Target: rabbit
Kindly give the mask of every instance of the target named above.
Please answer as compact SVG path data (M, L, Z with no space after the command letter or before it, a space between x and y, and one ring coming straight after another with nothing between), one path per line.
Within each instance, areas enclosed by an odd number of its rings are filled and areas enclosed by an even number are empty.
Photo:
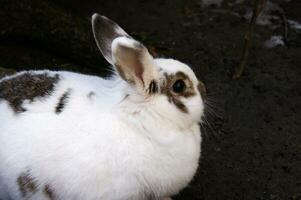
M131 200L170 199L189 184L197 171L201 150L201 134L199 126L204 112L204 90L200 89L201 83L188 65L174 59L154 58L142 43L134 39L112 20L95 13L92 17L92 27L97 46L104 57L112 66L114 72L112 76L105 78L64 71L34 70L20 72L0 79L0 200L16 200L22 199L39 200Z

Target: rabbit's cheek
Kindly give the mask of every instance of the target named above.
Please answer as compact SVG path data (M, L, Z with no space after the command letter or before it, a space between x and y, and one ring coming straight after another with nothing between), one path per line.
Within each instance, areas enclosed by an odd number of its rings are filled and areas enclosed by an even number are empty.
M197 95L190 98L183 98L183 104L186 105L189 111L190 116L196 121L199 121L201 118L203 114L204 108L204 104L201 96L199 95Z
M185 105L180 99L175 97L171 95L172 96L166 96L168 97L168 101L173 104L180 110L184 113L187 113L188 115L188 109Z
M21 106L25 100L29 102L33 102L37 98L44 98L52 94L55 88L55 85L59 82L60 78L58 74L50 75L46 72L41 74L35 74L28 72L23 73L11 78L2 80L0 83L0 100L6 100L9 104L15 113L21 113L27 110Z
M189 114L188 109L181 99L181 97L180 96L176 96L169 91L165 93L163 93L167 96L168 102L174 105L181 111L184 113L188 114L188 112Z

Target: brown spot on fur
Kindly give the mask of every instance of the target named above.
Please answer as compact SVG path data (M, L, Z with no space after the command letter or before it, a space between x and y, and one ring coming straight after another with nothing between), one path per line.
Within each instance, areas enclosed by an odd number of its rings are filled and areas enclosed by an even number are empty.
M28 100L31 102L33 102L35 98L42 97L49 95L53 92L55 84L59 81L59 75L51 76L47 73L39 74L33 74L29 72L24 73L15 77L4 80L0 82L0 102L2 98L10 103L9 104L13 109L17 113L24 112L27 110L22 107L24 100Z
M165 78L163 90L165 91L164 93L168 92L167 91L171 92L174 96L180 96L188 98L189 97L196 95L196 93L194 89L193 83L192 82L187 75L182 72L178 72L175 74L169 75L166 73L164 74ZM186 88L184 92L180 93L173 93L172 91L172 87L175 82L180 79L183 80L185 82Z
M203 100L206 98L206 89L205 84L201 81L199 81L198 85L198 89L201 95Z
M87 97L88 97L91 101L96 94L95 93L95 92L92 91L88 93Z
M126 94L121 101L122 102L126 100L128 98L129 98L130 95L128 94Z
M63 94L59 99L58 103L55 108L55 110L56 114L60 114L63 110L66 105L67 101L67 100L69 97L71 90L72 89L68 89L67 91L63 93Z
M192 82L186 74L182 72L177 72L174 76L173 78L174 80L172 84L174 84L176 80L182 79L185 82L186 86L186 90L182 93L178 95L185 97L190 97L196 95L196 93Z
M128 98L130 95L128 94L126 94L123 99L123 100Z
M17 183L19 187L19 189L23 197L25 197L29 194L31 193L35 193L37 190L37 184L35 180L32 177L29 172L28 170L27 172L20 173L20 175L17 179Z
M188 113L188 109L187 108L179 99L175 98L170 98L170 101L179 108L182 112L187 113Z
M133 115L137 115L140 114L140 111L135 111L131 114Z
M181 102L180 98L183 97L188 98L193 96L196 95L196 91L195 90L192 82L187 75L182 72L178 72L175 74L169 75L166 73L164 74L165 78L163 86L161 89L161 92L166 95L170 103L172 103L178 107L182 112L187 113L188 113L188 110L186 106ZM175 82L180 79L183 80L185 82L186 88L182 93L177 93L173 92L172 87Z
M54 200L55 198L53 189L49 186L51 185L49 185L48 184L44 187L43 192L47 198L48 197L50 200Z

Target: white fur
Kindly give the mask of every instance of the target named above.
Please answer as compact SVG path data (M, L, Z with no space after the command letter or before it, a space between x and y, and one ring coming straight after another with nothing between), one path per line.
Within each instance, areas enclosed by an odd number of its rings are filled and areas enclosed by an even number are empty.
M123 96L133 90L129 85L117 77L107 80L101 78L68 72L46 72L50 74L58 73L61 78L52 95L23 105L28 111L18 114L14 113L5 100L0 102L0 158L1 162L0 169L0 198L5 199L7 194L13 199L21 199L16 179L20 174L28 169L39 184L41 189L45 184L49 184L60 199L104 199L108 200L127 199L143 199L144 191L151 191L158 197L163 197L175 194L189 183L197 169L200 152L200 131L195 117L183 113L169 103L163 95L155 95L150 101L141 101L133 95L127 100L122 101ZM167 70L173 68L175 72L180 69L186 73L192 73L190 69L175 60L156 59L157 65ZM63 112L59 116L53 112L59 98L69 87L71 89L70 96ZM46 199L45 195L38 191L31 199ZM94 91L95 95L92 100L86 97L90 91ZM32 71L35 75L46 71ZM202 113L202 105L199 109L199 118Z
M127 37L119 37L115 39L114 39L112 43L112 51L113 55L115 54L116 50L120 44L121 45L126 46L132 48L136 48L136 45L139 45L139 41L138 43L137 41Z
M50 96L35 98L33 102L24 101L22 107L27 110L22 113L15 113L6 100L0 98L0 199L4 200L9 199L17 200L22 199L41 200L48 198L43 191L46 185L50 186L56 199L69 200L97 199L106 200L142 200L150 198L161 199L168 197L177 193L189 183L197 170L200 153L201 136L198 123L203 113L203 103L197 88L198 81L191 69L187 65L172 59L151 59L151 65L143 60L146 76L156 78L159 83L164 73L171 74L181 71L186 74L193 83L196 95L188 98L180 98L187 108L188 113L184 113L168 100L167 96L159 92L151 95L142 95L133 84L129 84L118 76L114 76L108 79L68 72L36 71L23 72L1 79L0 82L17 77L25 73L39 74L46 73L52 76L59 74L60 78ZM27 171L37 184L37 191L23 198L17 183L18 176ZM61 97L67 90L70 94L63 110L60 114L55 113L55 108ZM110 62L112 57L106 49L102 49L105 57ZM93 20L109 20L106 18L93 15ZM113 25L115 30L122 30L122 34L126 34L119 26ZM100 41L113 41L114 38L105 38ZM97 23L93 23L93 29L97 29ZM99 47L109 48L110 44ZM99 32L93 31L97 38ZM159 75L153 76L150 72Z

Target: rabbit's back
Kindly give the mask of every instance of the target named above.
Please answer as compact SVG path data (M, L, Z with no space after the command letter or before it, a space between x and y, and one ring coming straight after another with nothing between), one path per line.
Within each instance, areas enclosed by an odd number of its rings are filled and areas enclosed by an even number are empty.
M92 176L88 179L88 174L95 172L96 163L109 161L111 155L105 152L110 151L112 138L117 135L105 133L115 133L120 124L111 125L117 121L109 111L115 100L111 90L119 86L111 80L109 85L105 79L68 72L36 71L26 71L0 80L0 161L0 199L18 199L22 196L30 199L52 198L53 183L51 179L55 179L56 189L60 188L59 183L65 191L67 183L74 184L77 174L87 175L87 181L91 191L102 186L95 184L93 187L93 180L104 180L107 174L105 173L107 165L97 166L99 173L97 178ZM82 183L78 185L85 185L85 181L80 178ZM7 191L13 196L5 196Z
M102 106L104 110L111 107L109 106L115 103L113 95L119 95L112 91L119 81L110 80L110 81L95 76L91 76L69 72L57 72L44 70L42 71L26 71L18 73L15 75L6 77L0 80L0 108L2 115L0 115L1 119L5 119L8 114L14 115L15 117L20 116L24 116L30 113L44 112L48 112L54 115L59 115L64 111L70 109L74 111L81 106ZM76 103L76 107L71 107L74 106L72 103ZM98 105L94 105L94 101L98 103ZM97 102L93 100L97 98Z
M172 59L154 59L143 44L131 37L117 24L104 16L93 14L92 19L92 29L98 48L108 62L113 65L114 77L107 79L67 72L35 71L26 71L0 80L0 199L63 199L79 199L132 200L163 199L177 193L188 184L197 170L200 153L201 136L198 123L203 113L204 104L198 87L200 83L189 66Z
M22 197L26 199L137 199L147 199L147 195L155 195L162 196L175 193L186 185L191 179L197 168L200 148L200 139L199 128L196 124L184 131L168 126L154 126L159 138L149 139L149 133L144 126L140 126L141 120L134 115L123 114L114 110L126 94L120 81L116 79L107 80L96 77L67 72L37 71L39 72L22 72L14 76L5 78L0 81L0 161L0 199L18 199ZM160 191L163 184L164 190Z

